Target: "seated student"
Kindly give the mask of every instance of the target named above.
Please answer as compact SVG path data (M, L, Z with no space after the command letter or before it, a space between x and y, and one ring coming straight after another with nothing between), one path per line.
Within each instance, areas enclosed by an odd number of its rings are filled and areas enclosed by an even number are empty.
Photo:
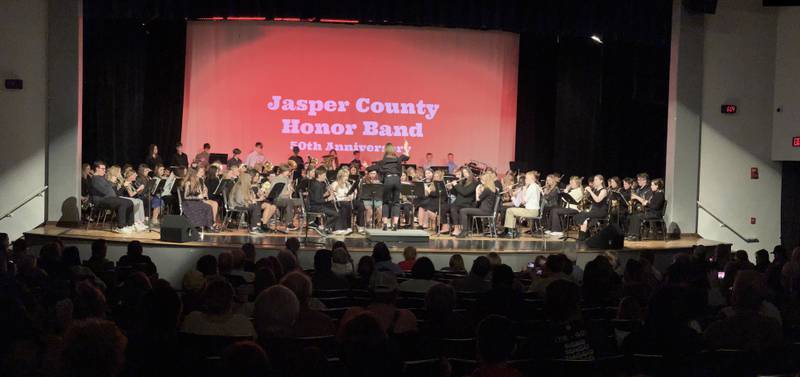
M661 179L654 179L649 186L652 194L648 199L643 198L633 199L640 202L645 209L643 213L634 213L628 217L628 230L626 239L631 240L639 240L640 236L640 231L643 220L653 219L657 219L661 218L661 214L665 204L664 181Z
M182 209L185 216L189 218L190 223L195 227L204 229L210 231L214 229L214 213L213 206L206 202L207 196L207 188L200 182L197 171L190 169L182 185L183 195Z
M113 231L121 233L131 233L134 231L133 226L134 222L133 203L129 200L118 197L116 192L111 183L105 178L106 172L106 164L102 161L95 161L93 165L94 172L91 178L90 196L90 200L100 208L108 208L116 211L117 227Z
M319 229L323 232L333 233L339 218L339 212L335 209L333 204L334 196L325 183L327 171L323 166L316 169L316 178L309 185L308 193L309 201L309 208L312 212L323 213L326 217L326 229ZM319 225L312 222L309 227L318 229Z
M536 335L542 338L537 343L542 344L547 358L552 358L572 360L594 360L595 352L589 341L589 335L587 327L582 319L579 303L580 299L580 291L576 284L566 280L555 280L546 287L545 302L545 311L550 322Z
M291 181L292 175L288 165L284 164L281 164L278 169L279 175L269 180L273 186L278 183L284 183L283 189L275 200L275 206L283 211L282 221L286 226L288 231L297 230L298 227L294 225L294 218L295 208L302 208L302 199L293 197L294 187Z
M479 366L471 375L471 377L522 377L522 373L507 364L515 348L515 339L512 322L508 319L504 317L496 315L491 315L479 323L477 331L477 354L479 362Z

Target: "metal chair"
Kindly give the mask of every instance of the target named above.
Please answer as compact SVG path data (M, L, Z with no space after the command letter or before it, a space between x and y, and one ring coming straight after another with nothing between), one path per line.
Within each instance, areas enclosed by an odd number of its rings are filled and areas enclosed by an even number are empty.
M544 228L542 224L542 215L541 210L538 216L516 216L515 232L519 235L521 223L525 221L528 221L530 225L531 235L533 235L537 230L540 231L541 236L546 242L546 238L544 236Z
M241 228L243 217L247 216L248 212L246 208L232 206L229 200L230 189L224 189L223 192L223 199L224 205L226 212L225 216L223 220L222 228L226 229L230 221L233 219L234 215L238 214L237 221L237 229Z
M655 233L655 227L658 226L661 231L662 236L662 240L666 241L667 237L667 231L666 224L663 218L667 207L667 201L665 200L662 208L660 212L659 218L655 219L642 219L642 225L640 228L640 239L643 239L642 235L646 227L652 235Z
M302 200L301 213L303 220L303 226L305 234L304 234L307 239L308 235L310 219L318 220L322 223L324 223L326 217L324 213L318 212L312 212L310 209L310 205L307 191L300 192L300 195Z
M493 210L491 215L483 215L473 216L472 221L472 227L477 233L481 234L482 227L478 227L478 220L489 220L489 226L492 238L497 238L497 228L496 226L498 209L501 202L502 196L497 195L494 203ZM484 224L481 222L482 226Z

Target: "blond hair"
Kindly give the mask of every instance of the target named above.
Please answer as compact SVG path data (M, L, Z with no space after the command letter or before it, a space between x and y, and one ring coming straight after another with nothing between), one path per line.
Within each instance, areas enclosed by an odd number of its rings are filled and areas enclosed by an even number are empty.
M496 192L496 187L495 182L497 178L496 174L490 171L486 171L481 177L481 181L485 189L488 189L489 191Z
M384 156L388 156L390 155L394 156L395 154L395 148L393 144L391 143L387 143L385 146Z

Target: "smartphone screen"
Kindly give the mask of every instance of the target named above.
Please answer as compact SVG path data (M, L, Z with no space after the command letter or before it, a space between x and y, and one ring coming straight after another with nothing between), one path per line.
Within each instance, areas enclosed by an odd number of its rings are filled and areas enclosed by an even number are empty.
M723 271L719 271L717 275L720 280L724 279L725 277L725 272Z

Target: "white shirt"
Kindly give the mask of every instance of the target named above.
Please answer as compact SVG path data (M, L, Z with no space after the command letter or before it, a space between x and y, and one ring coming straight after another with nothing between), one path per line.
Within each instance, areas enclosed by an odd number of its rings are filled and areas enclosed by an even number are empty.
M524 196L525 204L525 208L531 210L539 210L540 208L541 189L539 185L535 183L529 185L526 189Z
M266 161L266 157L262 154L261 154L254 150L254 151L249 154L245 160L244 165L248 166L249 167L253 167L257 164L262 164Z

